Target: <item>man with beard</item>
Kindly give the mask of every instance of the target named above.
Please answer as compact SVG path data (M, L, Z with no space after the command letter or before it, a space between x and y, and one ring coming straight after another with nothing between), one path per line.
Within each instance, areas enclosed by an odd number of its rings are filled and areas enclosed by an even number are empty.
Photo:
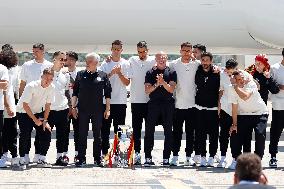
M219 95L220 77L220 73L215 73L212 64L213 60L213 56L210 52L206 52L201 55L201 64L198 68L196 72L195 78L196 90L195 102L197 110L197 119L196 138L196 142L198 146L196 150L201 154L201 159L200 166L207 166L206 153L206 144L207 134L209 134L209 153L208 166L214 166L214 157L217 153L218 143L219 130L218 126L219 122L218 117L218 101Z
M130 97L132 117L132 123L134 142L135 158L134 165L141 165L141 158L140 154L141 146L141 134L143 119L146 121L147 113L147 103L149 99L148 95L144 92L144 84L146 72L152 68L155 64L154 56L148 56L148 49L146 41L140 41L137 45L137 50L138 56L134 56L129 59L130 71L130 78L131 82L130 91Z

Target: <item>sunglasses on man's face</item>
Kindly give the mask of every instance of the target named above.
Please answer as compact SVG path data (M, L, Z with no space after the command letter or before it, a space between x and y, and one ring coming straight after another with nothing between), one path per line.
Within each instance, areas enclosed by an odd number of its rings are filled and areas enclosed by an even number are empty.
M68 60L65 58L61 58L58 60L66 62Z

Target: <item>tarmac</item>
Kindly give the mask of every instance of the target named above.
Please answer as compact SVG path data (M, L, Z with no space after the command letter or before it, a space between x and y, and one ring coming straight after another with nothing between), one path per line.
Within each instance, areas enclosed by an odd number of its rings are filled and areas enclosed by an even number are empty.
M0 189L13 188L25 188L29 189L54 188L136 188L140 189L144 188L157 189L170 189L175 188L179 189L188 188L200 189L215 188L227 188L232 185L234 172L228 169L216 168L217 162L213 168L205 167L187 167L182 164L185 157L185 135L183 135L182 145L180 153L180 164L176 167L163 167L161 164L162 160L163 142L163 130L162 126L157 126L155 136L155 145L152 153L154 161L156 165L148 168L141 166L137 166L133 169L129 168L106 168L94 167L92 155L92 133L90 130L88 138L87 161L87 165L82 168L76 168L73 162L74 152L74 147L73 132L70 133L70 142L69 149L70 165L63 167L53 166L50 168L39 168L34 164L30 165L26 170L22 171L16 168L9 168L0 169ZM269 140L269 134L270 126L267 129L267 139L266 143L265 154L262 161L265 173L268 178L269 184L279 188L284 188L284 135L280 138L278 158L278 168L273 169L269 168L268 163L270 157L268 152ZM55 139L55 131L52 132L52 142L48 154L48 159L50 163L55 163L56 156ZM131 125L131 119L130 106L128 104L126 124ZM227 153L229 165L231 162L231 154L229 148ZM34 153L34 146L32 145L30 156L32 160ZM144 142L142 139L142 162L144 162L143 144ZM252 150L254 150L254 140L252 143ZM144 137L144 128L143 126L142 138ZM35 139L33 134L32 142ZM113 140L113 134L110 139Z

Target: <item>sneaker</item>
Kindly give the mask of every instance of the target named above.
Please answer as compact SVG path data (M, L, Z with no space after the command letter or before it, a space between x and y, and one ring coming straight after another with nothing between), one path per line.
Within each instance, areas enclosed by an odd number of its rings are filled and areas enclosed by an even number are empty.
M272 157L269 162L269 166L272 168L277 168L277 163L278 159L277 161L276 157Z
M55 163L56 166L64 166L63 159L63 157L61 156L58 158L57 159Z
M27 166L27 164L29 163L25 162L25 157L20 157L19 163L19 167L21 170L25 170Z
M186 160L184 164L186 166L196 166L196 164L193 159L192 157L186 157Z
M17 167L18 165L19 167L19 158L17 157L13 158L12 158L11 162L11 166Z
M206 167L207 166L207 162L206 157L201 157L200 166L201 167Z
M30 157L27 155L26 154L24 158L25 160L24 161L27 166L30 162ZM37 163L37 162L36 161L36 163Z
M195 164L199 164L201 161L201 155L196 155L193 157L193 162L194 160Z
M38 163L40 159L39 160L40 155L39 154L35 154L34 158L33 159L33 163Z
M67 166L69 162L69 157L65 155L63 157L63 166Z
M103 162L99 160L100 161L96 160L94 162L94 166L97 167L104 167L104 166Z
M4 158L0 159L0 168L7 168L9 164L8 160L6 159L8 158L2 157Z
M217 155L214 156L214 161L217 163L219 163L221 160L219 156Z
M43 168L51 168L52 167L51 164L43 160L39 160L37 164L38 167Z
M217 168L225 168L227 163L226 160L226 156L221 156L220 162L217 164Z
M173 158L171 160L170 165L173 166L177 166L178 164L178 156L173 156Z
M134 165L141 165L141 158L140 153L136 152L135 154Z
M236 166L236 161L237 160L233 159L231 165L227 167L229 168L227 169L234 170L235 170Z
M149 167L153 165L155 165L155 164L152 160L151 158L146 158L146 160L144 164L145 167Z
M76 167L82 167L86 165L86 161L84 160L78 159L75 164Z
M79 160L77 155L75 155L74 159L74 163L75 163Z
M208 167L214 167L214 159L216 158L210 157L209 158L207 164Z
M165 166L170 166L169 159L163 159L162 165Z

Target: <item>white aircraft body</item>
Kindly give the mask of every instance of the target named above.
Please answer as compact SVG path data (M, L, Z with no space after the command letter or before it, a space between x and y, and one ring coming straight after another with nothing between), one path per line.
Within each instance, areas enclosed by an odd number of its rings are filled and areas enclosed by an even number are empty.
M80 52L88 52L92 50L101 53L109 52L111 43L114 39L120 39L124 44L124 53L135 53L137 41L144 40L148 42L151 51L164 50L169 53L177 53L182 42L188 41L194 44L198 43L205 44L212 53L227 54L247 54L260 53L279 54L279 48L284 47L284 0L159 0L85 0L81 1L75 0L50 0L46 1L30 0L11 0L0 2L0 44L11 43L17 51L30 51L33 44L39 42L46 44L48 51L63 50L76 50Z

